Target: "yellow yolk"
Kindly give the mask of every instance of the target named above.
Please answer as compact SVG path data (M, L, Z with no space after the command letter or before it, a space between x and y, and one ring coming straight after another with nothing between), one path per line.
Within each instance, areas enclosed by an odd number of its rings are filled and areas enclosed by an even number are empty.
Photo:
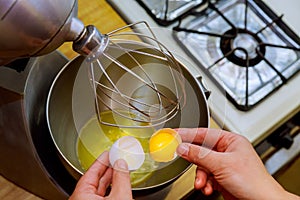
M176 150L177 146L181 143L181 139L177 132L174 130L169 128L165 128L158 131L151 136L149 143L149 149L150 155L152 159L158 162L168 162L172 160L176 157Z

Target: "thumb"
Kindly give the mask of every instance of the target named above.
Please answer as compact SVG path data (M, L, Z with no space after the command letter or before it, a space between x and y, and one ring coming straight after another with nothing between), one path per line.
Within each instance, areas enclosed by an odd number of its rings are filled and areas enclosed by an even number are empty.
M112 187L110 195L111 197L112 195L113 199L132 199L131 184L130 180L130 176L128 168L128 166L125 160L121 159L120 159L116 161L113 167L114 167L112 182Z
M207 148L200 146L192 144L187 143L183 143L178 146L177 150L177 154L188 161L192 163L197 164L196 165L206 169L207 171L211 172L215 171L215 167L219 165L220 163L220 154L217 152Z

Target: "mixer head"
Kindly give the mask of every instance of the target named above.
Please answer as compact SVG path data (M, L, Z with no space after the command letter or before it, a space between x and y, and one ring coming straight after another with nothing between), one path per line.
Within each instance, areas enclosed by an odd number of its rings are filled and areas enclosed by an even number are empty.
M99 121L103 124L111 126L126 127L137 127L158 126L164 124L179 114L180 108L184 103L185 98L184 81L180 66L170 51L161 44L156 38L149 26L144 22L140 22L116 30L103 36L101 42L86 58L84 63L89 69L90 78L95 98L95 103ZM111 112L114 119L107 120L101 116L106 112Z

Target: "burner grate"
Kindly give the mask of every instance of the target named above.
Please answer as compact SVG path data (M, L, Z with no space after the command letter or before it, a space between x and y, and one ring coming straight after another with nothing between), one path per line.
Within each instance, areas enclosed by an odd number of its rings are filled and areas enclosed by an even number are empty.
M300 57L299 38L286 26L282 20L282 15L278 17L262 2L253 0L238 0L234 1L221 1L215 4L209 2L208 8L204 14L195 12L189 13L193 19L183 25L183 19L180 19L177 26L173 28L176 38L181 44L204 68L208 75L217 83L220 88L226 91L227 96L238 109L245 111L249 110L274 91L285 83L300 70Z
M201 5L205 4L207 0L149 0L137 0L137 1L147 12L157 23L161 25L166 26L172 23L189 12L194 8Z

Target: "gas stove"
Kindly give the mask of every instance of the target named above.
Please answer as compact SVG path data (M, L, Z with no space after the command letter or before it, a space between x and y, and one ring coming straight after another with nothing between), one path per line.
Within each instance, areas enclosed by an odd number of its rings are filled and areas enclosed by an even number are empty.
M133 0L107 0L128 23L140 21L146 21L154 31L158 39L171 50L196 78L203 77L208 88L212 91L209 101L210 110L213 118L220 127L246 136L254 145L259 143L290 118L300 111L299 87L300 79L299 73L300 69L300 25L297 21L300 17L298 10L300 6L300 2L296 0L288 0L283 3L278 0L247 0L193 1L189 0L181 1L159 1Z
M279 18L271 12L266 6L258 1L237 1L224 1L215 5L208 2L208 7L203 14L199 17L199 12L192 12L190 15L195 19L189 19L188 23L183 26L181 22L173 29L178 33L175 33L177 39L183 48L203 67L203 71L208 74L221 89L225 91L228 98L236 107L237 109L245 111L249 110L271 93L284 84L294 75L300 70L300 48L297 48L299 39L296 35L289 33L289 29L281 21L282 14Z

